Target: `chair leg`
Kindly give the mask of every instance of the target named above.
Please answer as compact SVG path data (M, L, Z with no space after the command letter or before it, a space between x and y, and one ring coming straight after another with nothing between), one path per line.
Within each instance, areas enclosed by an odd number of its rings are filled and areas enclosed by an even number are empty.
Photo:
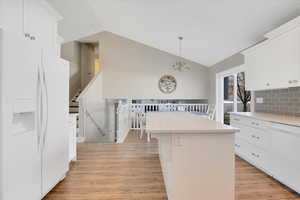
M147 140L149 143L151 139L151 135L148 131L147 133Z
M143 137L144 130L141 126L140 137L141 140Z

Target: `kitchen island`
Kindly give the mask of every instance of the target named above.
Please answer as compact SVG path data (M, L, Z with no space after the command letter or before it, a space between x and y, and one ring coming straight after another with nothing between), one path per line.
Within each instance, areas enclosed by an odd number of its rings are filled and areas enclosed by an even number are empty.
M146 114L146 131L159 140L159 153L164 179L169 200L234 200L234 184L235 180L234 173L235 164L234 147L234 133L239 130L225 125L218 122L205 119L195 114L182 112L154 112Z

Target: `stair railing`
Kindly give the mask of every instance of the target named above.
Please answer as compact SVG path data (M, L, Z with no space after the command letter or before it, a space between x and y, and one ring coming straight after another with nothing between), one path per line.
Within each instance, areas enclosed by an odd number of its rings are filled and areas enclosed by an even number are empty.
M100 127L102 126L99 126L97 122L91 114L86 108L85 111L86 114L95 126L100 134L103 136L106 136L105 130L104 132L103 129Z
M103 103L103 105L105 101L101 92L99 94L98 89L102 84L102 76L101 74L97 74L82 91L80 95L78 96L76 100L79 101L79 137L83 137L83 138L87 139L94 135L92 130L92 132L91 133L89 128L91 125L94 126L97 132L96 135L99 132L101 136L105 136L109 135L105 132L106 130L104 126L105 125L98 124L102 121L100 120L105 120L104 117L98 117L93 114L97 112L98 112L97 106Z

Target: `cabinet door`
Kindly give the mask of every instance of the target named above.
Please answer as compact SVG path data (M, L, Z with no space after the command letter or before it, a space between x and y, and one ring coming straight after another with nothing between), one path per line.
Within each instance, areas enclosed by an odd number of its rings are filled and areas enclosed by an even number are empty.
M36 129L36 125L25 131L15 132L14 128L20 125L25 127L28 125L36 124L36 119L30 117L30 113L36 115L37 112L35 108L29 113L15 114L14 108L16 100L25 99L32 100L36 105L37 66L38 64L35 59L38 49L34 43L24 39L24 37L10 32L0 31L1 55L1 105L1 130L4 130L1 133L1 181L3 184L3 192L0 196L0 199L5 200L26 199L35 200L40 199L40 154L38 150L38 138L39 134ZM21 121L18 116L23 116Z
M299 151L300 144L300 140L299 131L296 133L291 133L285 130L281 129L282 130L273 130L272 137L272 158L271 169L274 176L278 180L299 192L300 192L300 163L299 159L300 149Z
M68 69L64 66L63 66L52 56L48 54L44 51L47 56L43 56L43 64L45 72L45 78L46 82L44 91L47 92L48 101L47 102L48 111L47 114L47 129L45 135L45 144L43 154L43 170L42 189L43 195L47 194L52 188L54 186L58 183L68 170L68 159L69 153L68 142L69 138L68 133L68 115L69 117L68 108L69 99L68 92L68 76L69 78Z
M246 85L247 90L261 90L274 88L271 82L271 76L270 69L272 66L271 67L269 63L268 48L268 41L267 41L262 44L261 44L250 52L248 52L245 56L245 61L247 70L246 71L247 74Z
M247 67L247 71L246 88L249 90L259 90L279 88L295 87L300 85L300 28L297 28L274 39L266 41L256 47L245 54L245 62Z
M28 34L36 39L38 38L39 34L38 34L42 29L41 25L43 22L43 17L41 14L40 3L36 0L23 0L24 2L24 34L28 35Z
M4 28L5 30L19 35L23 35L23 1L25 0L0 0L0 28Z
M296 86L298 85L299 78L299 70L300 66L299 63L300 57L299 59L300 53L299 55L300 42L299 37L300 39L300 29L298 28L270 41L268 46L269 56L269 64L271 68L270 71L272 76L271 79L272 84L277 88L282 88Z

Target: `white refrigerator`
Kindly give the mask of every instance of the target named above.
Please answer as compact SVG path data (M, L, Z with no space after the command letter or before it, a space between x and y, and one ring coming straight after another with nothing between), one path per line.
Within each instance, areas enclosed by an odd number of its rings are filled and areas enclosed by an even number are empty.
M64 178L69 168L68 157L68 109L69 71L68 64L60 59L51 48L44 47L38 42L0 29L0 200L37 200L41 199L60 181Z

